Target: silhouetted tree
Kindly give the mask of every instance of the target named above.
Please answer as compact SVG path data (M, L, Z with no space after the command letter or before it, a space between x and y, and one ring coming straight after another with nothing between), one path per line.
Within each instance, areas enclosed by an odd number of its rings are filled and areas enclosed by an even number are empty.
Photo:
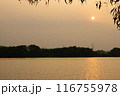
M100 2L99 0L96 4L96 7L100 9L102 4L101 0Z
M40 0L28 0L28 1L31 5L35 4L36 6L38 4Z
M5 46L0 47L0 57L27 57L28 56L28 52L26 48L26 45L22 45L15 47L16 46L8 47L3 47Z
M107 52L103 50L98 50L96 51L95 52L95 56L98 57L107 57L108 56L108 52Z
M39 46L33 45L28 45L30 46L23 45L19 45L21 46L9 46L11 47L0 46L0 58L7 58L5 57L11 58L15 58L30 57L108 57L106 56L120 57L120 48L114 48L108 52L104 51L105 50L101 50L93 51L93 50L89 48L79 47L73 46L60 48L46 49L43 48L42 50Z
M68 4L72 4L72 1L74 0L65 0L65 3Z
M120 29L120 0L109 0L110 4L113 6L115 6L111 9L110 14L112 14L114 22L114 24L116 24L118 29ZM97 8L101 9L102 4L107 4L108 1L102 0L101 0L97 2L96 5Z
M42 0L26 0L32 5L36 5ZM73 0L64 0L66 4L72 4ZM49 5L50 0L45 0L45 5ZM85 0L80 0L82 4L83 3L84 3ZM20 1L22 0L17 0ZM57 1L60 2L59 0Z
M110 14L111 13L112 14L114 22L114 24L116 24L118 29L120 29L120 5L119 5L115 7L111 10Z
M36 57L41 56L42 51L41 50L39 46L34 45L30 45L27 47L28 53L29 51L29 56L32 57Z
M82 4L83 2L84 4L85 0L80 0Z
M116 57L120 57L120 48L113 48L111 51L110 49L109 56Z

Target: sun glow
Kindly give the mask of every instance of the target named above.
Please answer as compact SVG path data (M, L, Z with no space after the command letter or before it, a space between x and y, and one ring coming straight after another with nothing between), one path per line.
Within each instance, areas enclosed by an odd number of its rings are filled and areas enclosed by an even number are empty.
M91 20L94 20L96 18L93 16L92 15Z

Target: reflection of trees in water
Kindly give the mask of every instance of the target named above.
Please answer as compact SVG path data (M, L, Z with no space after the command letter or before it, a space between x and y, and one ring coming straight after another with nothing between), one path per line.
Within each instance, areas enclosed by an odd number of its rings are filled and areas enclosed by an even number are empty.
M105 4L110 3L113 7L110 12L112 15L113 16L114 24L116 24L118 29L120 29L120 0L107 0L109 1L105 0L97 0L96 3L96 7L100 9L101 9L102 5ZM32 5L36 5L42 0L26 0ZM64 0L66 4L72 4L73 0ZM45 0L45 5L49 5L50 0ZM81 3L83 3L87 0L80 0ZM59 2L60 0L57 1ZM20 1L22 0L18 0Z

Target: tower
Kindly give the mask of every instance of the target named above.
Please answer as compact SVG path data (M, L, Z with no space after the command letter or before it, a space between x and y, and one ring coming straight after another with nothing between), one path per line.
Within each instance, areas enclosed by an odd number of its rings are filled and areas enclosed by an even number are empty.
M94 43L92 43L92 51L94 51Z

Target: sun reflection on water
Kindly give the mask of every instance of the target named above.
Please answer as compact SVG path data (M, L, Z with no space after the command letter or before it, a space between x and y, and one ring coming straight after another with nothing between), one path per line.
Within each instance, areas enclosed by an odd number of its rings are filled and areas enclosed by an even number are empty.
M98 80L99 78L100 71L99 68L100 67L98 63L97 64L97 59L95 58L89 58L88 61L89 62L88 65L86 75L86 80Z

